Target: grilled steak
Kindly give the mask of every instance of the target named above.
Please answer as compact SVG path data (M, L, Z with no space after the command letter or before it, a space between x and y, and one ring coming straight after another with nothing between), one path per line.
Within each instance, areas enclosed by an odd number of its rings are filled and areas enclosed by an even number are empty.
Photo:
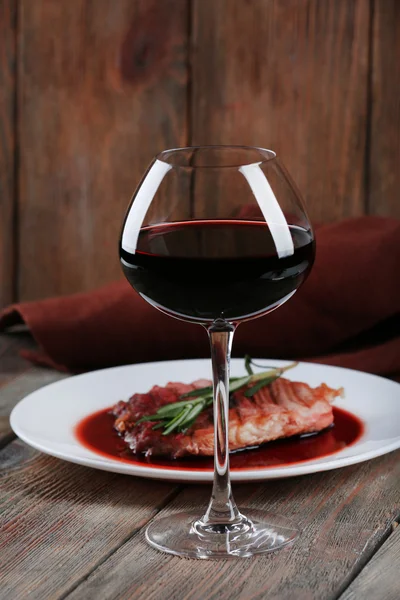
M332 401L344 391L341 389L335 390L323 384L315 389L304 383L290 381L281 377L248 399L244 395L245 387L231 395L229 415L229 439L230 451L258 445L280 438L301 434L321 431L333 423ZM112 413L115 417L115 428L133 453L143 453L147 456L156 455L166 455L172 457L179 457L187 455L213 455L214 447L213 418L212 407L199 415L192 427L184 433L174 433L164 436L161 429L153 430L155 422L135 423L143 416L155 413L161 406L180 400L180 396L187 392L210 385L210 381L200 380L189 385L178 383L169 383L164 387L154 386L147 394L135 394L126 402L118 402L112 409Z

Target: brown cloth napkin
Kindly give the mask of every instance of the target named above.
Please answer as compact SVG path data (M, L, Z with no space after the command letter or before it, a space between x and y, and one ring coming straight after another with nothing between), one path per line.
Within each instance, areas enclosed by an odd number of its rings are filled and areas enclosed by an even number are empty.
M386 375L400 374L400 221L386 218L363 217L318 227L317 232L317 256L314 268L307 282L288 303L269 315L240 325L234 340L234 355L241 356L248 353L255 357L311 360ZM14 305L0 312L0 330L25 321L40 346L40 352L24 352L31 360L65 370L81 371L134 362L209 356L207 336L203 328L171 318L151 307L134 292L124 280L91 292Z

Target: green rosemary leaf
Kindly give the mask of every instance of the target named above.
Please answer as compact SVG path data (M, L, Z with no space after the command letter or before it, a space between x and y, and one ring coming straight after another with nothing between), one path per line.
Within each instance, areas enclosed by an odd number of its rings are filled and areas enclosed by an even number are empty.
M192 412L188 414L188 415L185 421L181 426L181 431L187 431L195 422L198 416L207 408L212 405L213 401L212 397L206 400L203 405L195 407L194 407Z
M155 430L163 428L166 425L165 422L161 422L157 424L152 427L152 430Z
M166 420L171 419L181 414L182 409L189 405L192 406L194 402L187 401L182 402L178 402L169 404L163 406L155 413L151 415L147 415L138 420L137 424L147 421L151 421Z
M259 368L266 369L274 370L278 369L278 367L270 365L261 365L257 363L252 360L251 363L254 366Z
M268 377L264 379L259 380L254 386L250 387L244 392L244 396L247 397L251 397L254 395L264 387L271 384L274 381L280 377L279 373L278 375Z
M191 400L187 400L178 402L174 402L163 406L158 410L156 414L157 414L162 418L166 418L175 413L180 412L182 408L184 408L189 405L191 406L201 400L199 399L195 399Z
M248 374L251 375L254 373L251 364L252 364L252 360L250 356L249 355L245 355L244 359L245 363L245 368Z
M195 389L185 393L180 396L180 398L184 399L185 398L201 398L208 395L213 392L213 386L207 386L207 387ZM233 377L231 378L230 379L230 383L234 382L240 379L242 379L242 377Z
M251 382L251 380L252 376L247 376L239 379L233 382L230 386L230 393L237 391L237 390Z
M199 397L206 395L207 395L213 391L213 387L211 386L207 386L207 387L195 389L179 396L182 398Z
M187 406L184 410L171 421L169 423L165 430L164 429L163 435L167 435L171 433L181 425L183 425L189 413L190 411L191 413L192 408L191 406Z
M146 415L139 419L136 423L136 425L141 423L143 422L154 421L158 421L160 420L160 416L159 418L158 413L157 413L150 415Z
M206 403L204 403L193 407L187 416L187 422L189 422L196 419L199 414L205 409L206 405Z

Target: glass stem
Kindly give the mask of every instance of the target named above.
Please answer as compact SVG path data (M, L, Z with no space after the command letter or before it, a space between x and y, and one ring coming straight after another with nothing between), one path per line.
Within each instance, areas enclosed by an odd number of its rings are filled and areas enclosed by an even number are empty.
M202 519L202 523L209 526L216 525L233 524L239 522L242 518L233 498L231 487L229 465L229 386L230 356L235 326L223 320L216 320L208 329L211 348L212 366L213 374L214 406L214 479L211 499L205 515Z

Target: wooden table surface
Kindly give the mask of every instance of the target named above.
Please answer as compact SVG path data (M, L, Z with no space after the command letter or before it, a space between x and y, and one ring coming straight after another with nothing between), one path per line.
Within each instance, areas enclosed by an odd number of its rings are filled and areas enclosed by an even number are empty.
M273 510L289 516L301 524L303 531L301 538L291 547L274 554L248 559L225 561L191 561L160 553L145 544L143 531L150 519L184 509L204 506L210 493L210 486L177 485L99 471L72 464L41 454L17 467L0 471L1 505L0 566L0 599L5 600L29 599L52 600L156 599L315 600L398 600L400 596L400 527L396 528L400 512L400 451L357 465L333 471L284 480L235 486L235 495L240 505ZM28 333L0 334L0 468L18 452L18 443L9 429L8 416L14 404L28 392L66 376L50 370L32 366L18 356L19 348L34 345Z

